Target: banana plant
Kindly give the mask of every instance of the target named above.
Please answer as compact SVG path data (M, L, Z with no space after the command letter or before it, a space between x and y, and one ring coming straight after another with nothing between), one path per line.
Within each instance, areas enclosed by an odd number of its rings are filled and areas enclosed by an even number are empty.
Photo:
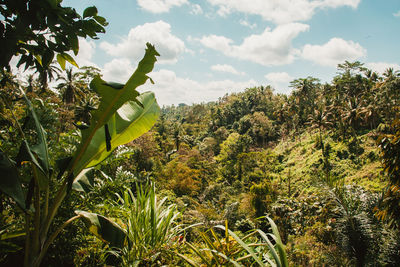
M159 54L154 47L148 43L144 57L139 63L136 70L125 84L109 83L96 76L89 85L100 96L100 103L97 109L92 111L92 116L89 127L81 130L81 140L74 154L67 158L57 161L57 168L51 164L57 160L51 159L47 143L46 133L41 124L30 101L21 89L22 94L26 101L29 113L35 124L37 139L37 144L33 145L29 143L17 121L15 122L23 139L15 162L4 151L0 151L0 171L3 175L0 179L0 191L12 199L23 211L25 220L24 232L25 236L25 247L24 266L39 266L50 245L62 230L75 220L81 218L90 220L92 227L101 238L113 246L120 246L125 240L126 232L104 216L78 211L75 216L67 220L58 229L53 229L53 222L59 208L67 194L72 190L84 191L82 185L89 182L87 178L88 171L108 157L114 149L133 140L151 129L159 116L160 110L153 93L149 92L140 94L136 89L150 79L148 75L152 70ZM22 179L19 168L24 164L29 164L31 168L31 177ZM22 184L25 180L29 180L29 184ZM61 183L52 182L57 178ZM56 189L53 184L60 184ZM53 198L50 190L55 193Z

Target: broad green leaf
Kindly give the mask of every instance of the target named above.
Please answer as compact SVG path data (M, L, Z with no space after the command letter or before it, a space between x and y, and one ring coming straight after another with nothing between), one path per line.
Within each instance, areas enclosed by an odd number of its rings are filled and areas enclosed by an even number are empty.
M107 26L108 24L108 23L104 17L99 16L95 15L97 16L94 16L94 18L97 22L103 26Z
M90 231L100 239L108 243L112 247L123 248L125 244L126 234L125 230L124 230L118 225L107 218L101 215L96 214L78 210L74 213L83 217L86 224L89 228Z
M110 144L110 148L108 151L105 135L105 126L101 127L94 135L90 144L83 155L80 161L76 166L76 170L80 170L84 168L88 168L96 165L105 159L114 149L135 139L151 129L159 116L160 110L153 93L149 92L141 94L137 99L143 104L144 108L140 107L136 102L129 101L122 106L110 119L107 124L108 126L108 132L111 138Z
M62 70L65 70L66 62L65 58L60 54L57 54L57 61L59 64Z
M96 16L98 12L97 8L95 6L91 6L91 7L86 8L83 13L83 18Z
M39 187L42 189L46 188L48 184L48 180L46 177L46 172L45 172L33 153L27 141L23 140L18 154L16 159L17 163L17 166L19 166L25 162L31 162L36 166L39 171L39 173L37 173Z
M100 104L98 109L93 111L89 129L82 130L82 139L75 154L71 164L71 170L76 176L83 169L89 167L88 165L89 161L86 161L93 156L88 156L87 150L90 150L89 155L97 148L88 148L92 143L94 136L110 119L120 107L128 101L137 101L136 98L139 94L136 90L137 87L144 84L148 78L147 74L153 70L156 57L160 55L151 44L147 43L147 47L146 52L143 58L139 63L137 68L123 88L119 89L115 88L98 77L95 77L91 83L91 87L98 93L101 98ZM104 140L96 140L95 143L100 143ZM87 157L82 163L81 159ZM101 138L105 140L105 135Z
M72 159L72 157L67 157L65 158L61 158L57 160L56 159L56 164L59 171L58 176L57 174L57 179L60 179L67 169Z
M54 56L54 52L51 50L47 49L42 56L42 66L44 67L48 67L53 60Z
M99 77L94 78L90 86L98 93L101 98L101 101L98 109L93 111L89 129L82 130L82 139L75 154L71 164L71 169L74 173L76 175L84 168L90 167L89 163L92 161L93 153L99 152L97 148L90 146L105 142L104 127L114 115L117 110L128 101L135 101L139 94L136 90L137 87L144 84L149 77L147 75L153 69L158 53L152 45L148 43L144 58L140 61L136 70L122 89L116 89L108 84ZM97 157L94 161L100 162L101 157ZM103 132L103 134L99 134L98 130ZM96 140L92 140L96 135L97 133Z
M69 40L73 51L75 56L77 56L79 51L79 42L78 38L76 34L70 34L68 37Z
M31 146L30 150L36 154L37 158L42 170L45 175L38 178L43 178L46 180L39 181L39 185L42 184L42 185L46 184L47 185L50 174L51 169L50 168L50 162L48 148L47 146L46 133L41 124L31 103L27 97L22 89L20 89L26 102L31 115L34 120L38 139L37 145Z
M95 170L92 168L87 168L89 169L84 169L74 180L72 185L72 189L79 192L90 192L93 187L94 183L94 174Z
M79 68L78 64L76 62L69 54L65 53L60 53L62 54L58 54L71 64L76 67Z
M1 172L0 181L0 190L5 194L14 199L17 204L24 210L26 209L25 202L25 198L19 176L16 166L7 156L7 155L0 151L0 174Z

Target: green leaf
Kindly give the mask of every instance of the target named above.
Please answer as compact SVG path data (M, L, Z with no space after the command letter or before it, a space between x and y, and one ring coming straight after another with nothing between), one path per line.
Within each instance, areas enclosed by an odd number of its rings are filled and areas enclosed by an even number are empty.
M280 260L279 256L277 254L274 246L271 242L268 237L262 230L258 229L256 230L267 243L268 248L276 263L275 265L267 256L267 261L269 262L271 266L275 267L276 266L280 267L282 266Z
M57 178L57 179L61 179L62 175L64 174L68 167L72 159L72 157L67 157L65 158L61 158L56 160L56 164L59 171Z
M53 60L54 56L54 52L52 50L48 49L47 49L42 56L42 66L44 67L48 67Z
M97 8L95 6L91 6L91 7L86 8L83 13L83 18L96 16L98 12Z
M232 231L228 229L229 234L237 241L240 246L248 252L249 252L252 257L260 266L264 266L264 264L261 259L257 256L256 252L250 247L241 239ZM217 228L221 229L225 231L225 227L221 225L218 225L214 227Z
M25 229L21 229L23 230L19 230L12 232L8 232L0 233L0 240L4 240L16 238L23 236L27 235L26 234L26 233Z
M126 235L127 235L125 231L118 225L107 218L101 215L96 214L78 210L74 213L83 217L86 224L89 228L90 232L97 236L101 240L108 243L112 247L123 248L125 244Z
M0 174L1 172L0 181L0 190L5 194L14 199L17 204L24 210L26 209L25 203L25 199L16 165L7 157L7 155L0 151Z
M55 8L63 1L61 0L47 0L48 4L49 2L53 8Z
M73 51L75 56L78 54L79 50L79 41L77 36L74 32L72 35L71 33L68 37L69 40Z
M67 61L74 66L78 68L79 68L78 64L76 62L69 54L65 53L64 53L59 54Z
M278 228L277 227L273 220L271 218L267 217L268 220L271 226L272 231L275 238L277 248L278 248L279 255L280 257L280 261L282 265L282 266L287 267L288 265L287 257L284 244L283 243L281 240Z
M47 146L46 133L41 124L32 105L32 104L26 96L23 90L21 89L20 88L21 93L22 93L32 117L34 120L37 134L38 138L38 144L36 145L31 147L31 151L35 153L36 154L38 158L38 162L47 179L48 180L50 176L50 163L48 147ZM40 181L43 183L48 183L48 181Z
M109 156L112 151L119 146L130 142L150 130L156 121L160 113L160 109L156 101L154 94L150 92L142 93L137 99L143 104L144 109L135 102L129 101L122 106L110 119L107 124L110 137L110 150L107 149L107 140L105 132L105 125L100 128L94 135L90 144L85 152L82 156L80 161L76 166L76 170L78 170L95 166Z
M90 192L93 187L94 183L94 175L95 169L91 168L87 168L89 169L84 169L74 180L72 185L72 189L79 192Z
M100 129L108 122L110 127L111 118L115 115L116 111L120 109L122 105L129 101L134 101L139 94L136 90L137 87L144 84L149 77L147 75L153 68L156 61L156 56L159 56L153 45L147 44L146 52L143 59L140 61L136 70L122 89L117 89L108 84L99 77L95 77L91 83L91 87L98 93L101 98L101 101L98 109L93 111L89 129L87 129L82 131L82 138L71 164L71 168L76 176L82 169L95 165L105 158L101 156L98 153L102 148L100 150L92 145L105 144L104 129Z
M94 16L94 18L99 24L103 26L107 26L108 24L108 23L104 17L99 16L95 15L97 16Z
M66 61L64 57L60 54L57 54L57 61L59 64L62 70L65 70Z
M48 185L48 180L46 177L46 173L43 169L40 163L39 163L26 140L23 140L18 154L16 159L18 167L19 166L25 162L31 162L39 169L40 173L38 173L38 183L40 188L43 189L47 187Z

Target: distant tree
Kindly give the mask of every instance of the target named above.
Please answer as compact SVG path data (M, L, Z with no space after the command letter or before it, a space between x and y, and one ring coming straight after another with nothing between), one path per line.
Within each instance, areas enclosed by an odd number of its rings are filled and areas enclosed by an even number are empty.
M230 183L232 183L236 179L241 179L240 164L238 160L238 155L244 152L248 152L250 145L252 141L251 137L247 135L241 135L235 132L230 134L226 140L220 145L220 154L215 157L216 161L221 165L219 170L222 177Z
M299 117L299 122L302 127L307 120L309 115L313 112L315 105L317 94L317 89L319 86L319 79L308 76L310 77L297 79L291 82L290 85L294 90L293 94L292 94L296 101L291 104L297 105L294 108Z
M59 89L62 96L62 99L64 103L69 104L73 104L79 100L84 94L84 93L81 88L83 86L82 82L78 80L80 73L74 72L73 72L72 68L69 68L65 70L65 76L61 75L60 74L57 80L62 82L58 84L57 89Z
M310 114L309 118L309 122L308 122L311 128L315 128L318 129L319 135L320 146L323 154L324 154L324 145L322 135L322 131L329 128L333 125L331 121L330 122L331 117L331 113L329 112L321 106L314 110L313 114Z
M47 65L42 65L39 61L35 61L35 65L33 68L38 75L38 80L41 85L41 89L39 93L43 93L47 91L48 91L48 83L56 79L56 78L59 74L62 71L54 64L56 63L51 63Z

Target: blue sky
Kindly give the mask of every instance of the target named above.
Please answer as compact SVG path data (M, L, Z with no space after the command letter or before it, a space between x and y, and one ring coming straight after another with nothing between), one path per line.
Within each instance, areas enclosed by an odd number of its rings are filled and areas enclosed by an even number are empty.
M164 105L183 103L189 104L216 100L227 93L243 91L247 87L262 85L270 85L279 93L290 93L289 82L294 79L312 76L319 78L324 82L329 82L335 76L337 64L347 60L352 61L359 60L373 70L381 72L388 67L400 69L399 33L400 25L400 0L394 0L207 0L201 1L183 0L65 0L62 5L74 7L81 13L85 7L96 5L100 14L110 21L105 34L100 36L100 40L80 40L80 51L77 60L80 65L93 65L100 68L106 80L122 82L126 81L143 55L146 41L153 43L161 55L151 76L156 85L146 84L141 90L155 91L159 104Z

